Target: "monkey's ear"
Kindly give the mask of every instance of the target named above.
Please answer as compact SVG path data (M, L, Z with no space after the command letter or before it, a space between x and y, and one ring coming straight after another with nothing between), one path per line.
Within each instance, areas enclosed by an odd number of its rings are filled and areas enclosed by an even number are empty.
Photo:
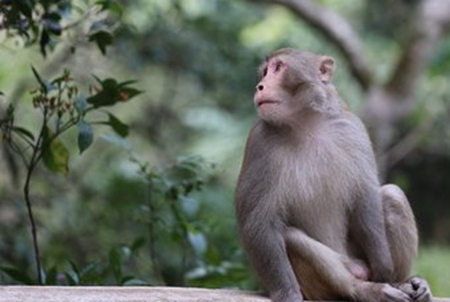
M319 73L319 77L322 82L327 83L331 82L334 70L334 59L331 57L326 56L322 56L320 60Z

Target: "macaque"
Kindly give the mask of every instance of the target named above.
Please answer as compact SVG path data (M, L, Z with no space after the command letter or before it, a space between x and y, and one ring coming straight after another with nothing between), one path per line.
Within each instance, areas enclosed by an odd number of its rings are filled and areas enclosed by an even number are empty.
M260 81L256 86L254 101L259 116L249 136L235 195L235 204L240 236L253 268L274 302L299 302L304 300L347 300L365 302L413 302L428 302L432 300L428 282L418 277L408 278L418 247L418 237L414 217L406 196L399 187L391 184L381 186L378 179L376 163L368 134L360 119L347 109L331 82L335 64L333 58L291 49L281 49L266 59L259 71Z

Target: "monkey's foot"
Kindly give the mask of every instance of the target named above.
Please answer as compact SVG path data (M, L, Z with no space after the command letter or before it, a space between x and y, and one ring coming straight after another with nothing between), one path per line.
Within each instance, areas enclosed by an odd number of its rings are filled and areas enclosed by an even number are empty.
M385 301L383 298L386 298L386 301L390 301L395 302L409 302L413 301L412 297L409 294L390 285L385 284L382 288L382 295L383 293L382 301Z
M356 286L356 290L352 297L354 301L365 302L414 302L413 298L409 294L404 291L389 284L383 283L361 282Z
M418 277L412 277L405 282L401 284L400 283L399 289L405 293L406 293L416 302L431 302L432 300L432 294L429 286L426 280L422 278Z

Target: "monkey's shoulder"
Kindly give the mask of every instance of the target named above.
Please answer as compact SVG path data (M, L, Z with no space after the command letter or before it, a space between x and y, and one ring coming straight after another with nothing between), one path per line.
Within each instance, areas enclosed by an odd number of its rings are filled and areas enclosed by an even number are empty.
M342 147L350 151L353 149L356 150L362 149L366 152L373 153L370 139L367 130L361 120L355 115L351 113L347 113L346 115L340 118L330 120L324 127L322 130L323 136L328 135L337 145Z

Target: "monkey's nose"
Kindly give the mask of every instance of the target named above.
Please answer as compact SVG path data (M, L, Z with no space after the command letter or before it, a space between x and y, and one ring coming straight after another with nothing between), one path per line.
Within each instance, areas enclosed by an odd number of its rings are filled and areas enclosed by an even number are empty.
M256 90L262 91L264 88L265 87L261 84L259 84L256 86Z

